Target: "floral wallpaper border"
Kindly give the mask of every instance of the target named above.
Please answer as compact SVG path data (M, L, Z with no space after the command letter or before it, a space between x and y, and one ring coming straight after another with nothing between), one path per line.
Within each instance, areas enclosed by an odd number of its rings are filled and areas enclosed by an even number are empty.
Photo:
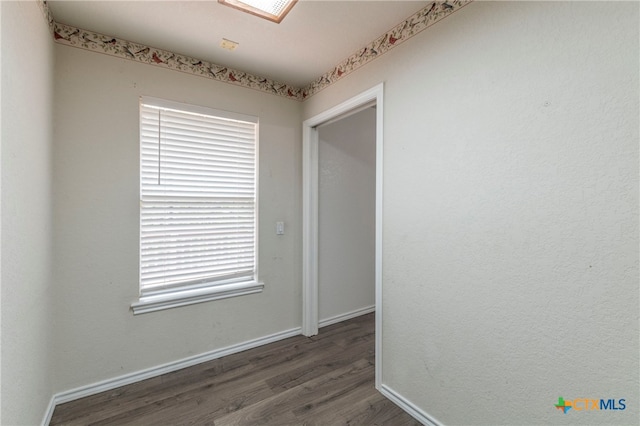
M447 0L433 2L373 41L363 48L350 56L333 69L314 81L304 89L302 95L303 99L312 96L333 83L399 45L454 12L472 2L474 0Z
M144 45L80 29L55 22L53 35L56 42L63 44L113 56L196 75L240 86L251 88L278 95L299 100L301 99L301 90L289 85L216 64Z
M53 33L54 23L54 19L52 13L51 13L46 0L37 0L37 2L43 13L48 26L51 33Z
M433 2L347 58L331 70L320 77L304 88L297 88L291 85L194 58L66 25L56 22L50 11L46 0L38 0L54 38L57 43L157 66L188 73L297 100L302 101L315 94L419 33L454 12L472 2L474 0L449 0Z

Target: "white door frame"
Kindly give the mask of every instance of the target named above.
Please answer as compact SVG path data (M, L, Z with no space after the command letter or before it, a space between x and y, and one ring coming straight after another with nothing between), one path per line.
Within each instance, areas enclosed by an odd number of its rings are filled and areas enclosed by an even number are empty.
M303 281L302 290L303 304L302 335L312 336L318 333L318 185L318 133L317 126L358 111L362 106L375 102L376 108L376 170L375 267L375 374L376 388L380 387L381 378L382 334L382 199L383 181L382 177L383 167L383 83L380 84L340 104L303 122Z

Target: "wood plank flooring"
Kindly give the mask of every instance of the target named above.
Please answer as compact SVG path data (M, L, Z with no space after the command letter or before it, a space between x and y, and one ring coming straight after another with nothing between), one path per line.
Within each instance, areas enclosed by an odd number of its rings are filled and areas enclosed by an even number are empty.
M57 406L52 417L51 425L304 425L369 425L416 426L420 424L374 389L374 339L375 333L374 314L369 314L320 329L320 334L310 338L298 336L205 363Z

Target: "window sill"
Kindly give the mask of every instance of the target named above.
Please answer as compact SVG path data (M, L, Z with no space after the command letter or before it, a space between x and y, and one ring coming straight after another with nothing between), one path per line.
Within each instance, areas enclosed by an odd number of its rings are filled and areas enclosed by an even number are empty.
M131 303L131 309L134 315L136 315L204 302L233 297L262 292L264 287L263 283L255 281L247 281L245 282L219 285L211 287L183 290L179 290L168 293L149 295L142 295L137 302Z

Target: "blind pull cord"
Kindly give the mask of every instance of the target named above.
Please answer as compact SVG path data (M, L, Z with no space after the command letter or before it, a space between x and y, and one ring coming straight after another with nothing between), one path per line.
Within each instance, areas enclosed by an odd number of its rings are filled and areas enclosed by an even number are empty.
M161 184L161 175L160 177L161 169L161 110L158 110L158 174L157 172L158 183L159 187Z

